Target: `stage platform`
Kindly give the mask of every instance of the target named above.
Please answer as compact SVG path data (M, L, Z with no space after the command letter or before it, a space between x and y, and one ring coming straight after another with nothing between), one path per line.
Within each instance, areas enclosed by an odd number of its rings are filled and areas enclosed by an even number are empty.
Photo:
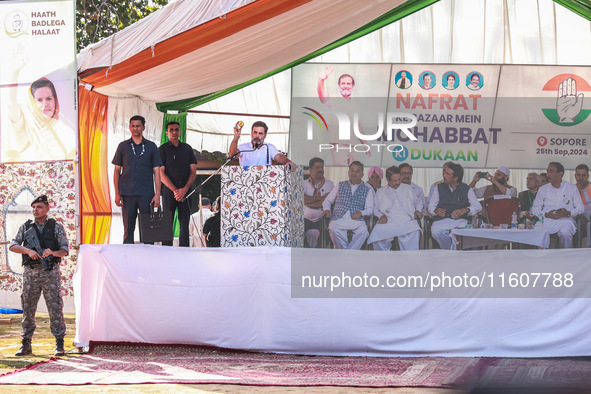
M177 248L149 245L82 245L74 281L77 325L75 343L86 347L90 341L206 345L256 351L327 355L386 356L476 356L531 357L591 356L591 310L588 298L476 298L445 298L409 298L409 293L393 298L292 298L292 248ZM310 261L333 262L354 258L361 267L370 260L387 258L395 269L397 262L428 261L432 262L460 261L464 264L505 264L527 259L536 264L549 263L559 267L569 262L580 265L588 265L589 251L584 249L552 250L459 252L439 251L394 252L314 250L299 251Z

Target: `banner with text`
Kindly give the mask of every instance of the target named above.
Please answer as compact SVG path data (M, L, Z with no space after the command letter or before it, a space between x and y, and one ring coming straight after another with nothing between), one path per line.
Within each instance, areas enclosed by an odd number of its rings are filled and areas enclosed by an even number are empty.
M356 159L368 166L386 167L407 162L416 167L440 167L447 161L457 162L467 168L492 168L502 165L512 168L545 168L550 161L560 161L568 169L587 161L591 140L591 99L584 99L591 89L591 67L551 66L420 64L305 64L293 68L290 137L290 156L297 164L306 165L312 157L324 158L326 166L346 166Z
M0 42L3 52L3 56L0 62L0 162L17 162L63 160L72 160L76 158L77 132L75 40L75 6L73 0L63 1L0 1L0 20L3 24L3 31L0 35Z

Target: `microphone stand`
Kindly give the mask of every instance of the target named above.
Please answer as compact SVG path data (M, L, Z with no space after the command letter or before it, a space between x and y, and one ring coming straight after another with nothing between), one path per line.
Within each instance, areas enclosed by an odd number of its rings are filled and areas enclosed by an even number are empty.
M224 163L212 174L192 191L184 197L182 201L184 201L188 199L191 195L197 191L201 191L202 187L214 176L220 173L223 168L232 160L237 156L242 153L252 152L257 150L259 146L260 145L255 145L254 149L239 151L227 159L225 163ZM262 144L265 145L267 144ZM267 149L268 151L268 146Z
M213 176L218 175L225 166L232 160L241 153L243 152L241 151L240 151L228 158L225 163L224 163L213 173L193 190L183 198L182 202L183 201L187 200L191 195L198 191L201 195L201 191L203 187Z

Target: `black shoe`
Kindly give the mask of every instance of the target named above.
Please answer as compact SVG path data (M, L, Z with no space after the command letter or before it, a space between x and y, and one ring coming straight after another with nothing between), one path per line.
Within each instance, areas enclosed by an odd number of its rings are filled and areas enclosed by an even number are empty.
M32 355L32 351L31 340L30 338L23 338L22 341L22 345L18 352L14 354L16 355L14 356L21 356Z
M64 344L64 339L62 338L56 338L56 347L55 351L54 356L59 357L63 356L65 355Z

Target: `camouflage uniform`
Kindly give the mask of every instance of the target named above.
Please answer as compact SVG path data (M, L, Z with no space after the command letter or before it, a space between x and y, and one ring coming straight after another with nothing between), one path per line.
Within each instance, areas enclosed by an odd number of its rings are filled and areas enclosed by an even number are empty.
M57 338L63 338L66 332L66 328L63 313L63 302L60 291L61 287L61 275L59 267L59 259L56 257L56 261L50 271L46 271L42 264L34 264L33 266L25 265L23 276L23 288L21 296L21 300L23 312L22 331L21 336L25 339L30 340L36 328L35 321L35 315L38 303L41 293L43 293L50 318L50 326L52 334ZM58 250L64 250L69 251L68 245L69 245L64 228L59 222L55 222L55 237L59 246ZM25 241L25 233L27 229L27 223L24 223L19 229L15 237L9 245L22 245ZM33 221L32 226L36 226L40 234L43 234L47 224L50 219L46 219L42 226Z

